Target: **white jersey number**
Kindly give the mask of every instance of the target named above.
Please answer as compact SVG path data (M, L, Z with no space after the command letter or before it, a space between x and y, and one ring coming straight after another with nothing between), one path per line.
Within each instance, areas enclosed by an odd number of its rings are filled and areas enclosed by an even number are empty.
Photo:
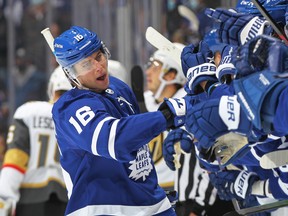
M76 117L78 121L73 117L70 117L69 121L75 128L79 134L82 132L82 128L83 127L87 125L90 120L95 116L95 114L91 109L90 107L86 106L84 106L76 111ZM80 123L83 126L81 128Z

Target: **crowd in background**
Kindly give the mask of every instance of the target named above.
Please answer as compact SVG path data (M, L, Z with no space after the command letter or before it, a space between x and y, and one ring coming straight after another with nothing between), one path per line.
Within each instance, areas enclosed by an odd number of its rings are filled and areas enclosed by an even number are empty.
M47 82L51 72L47 74L47 64L45 52L46 45L40 33L46 26L47 6L45 0L18 0L12 1L2 0L0 3L0 37L1 41L0 46L0 141L0 154L5 153L5 141L8 129L9 119L17 107L28 101L35 100L47 100L47 95L46 91L47 87ZM64 29L69 27L71 23L70 15L70 1L55 0L57 1L52 1L54 10L54 18L50 27L55 35ZM12 17L15 28L15 42L14 63L12 71L8 69L8 22ZM13 110L9 106L9 74L12 78L14 92L15 106ZM12 2L12 14L8 5ZM53 69L57 65L51 62ZM0 155L0 161L3 159Z

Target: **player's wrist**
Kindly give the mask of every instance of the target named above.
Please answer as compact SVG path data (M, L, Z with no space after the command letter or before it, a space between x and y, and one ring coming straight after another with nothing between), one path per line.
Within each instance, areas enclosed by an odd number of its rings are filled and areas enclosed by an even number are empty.
M261 196L265 196L265 190L266 180L263 181L264 180L259 181L254 182L253 186L252 184L252 189L251 193L252 195Z
M273 198L274 198L270 190L269 183L269 179L267 180L263 180L255 181L252 186L251 194L253 195L266 197Z

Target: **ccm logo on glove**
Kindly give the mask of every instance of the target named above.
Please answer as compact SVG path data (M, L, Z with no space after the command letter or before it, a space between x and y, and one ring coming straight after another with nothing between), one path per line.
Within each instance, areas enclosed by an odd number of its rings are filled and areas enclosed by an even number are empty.
M233 96L222 96L220 100L219 109L219 114L221 118L228 128L228 130L230 130L237 129L239 125L240 119L240 105L237 100L237 96L235 95Z

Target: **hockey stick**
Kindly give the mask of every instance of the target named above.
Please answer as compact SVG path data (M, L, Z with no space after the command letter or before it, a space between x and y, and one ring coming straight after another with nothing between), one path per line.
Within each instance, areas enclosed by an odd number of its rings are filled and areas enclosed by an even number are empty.
M199 20L193 11L187 7L183 5L179 5L178 8L178 10L179 14L189 20L192 25L191 25L192 30L198 32L199 28Z
M273 29L277 34L281 40L282 40L287 44L288 44L288 40L286 35L284 34L286 33L283 33L278 25L273 19L267 10L263 7L259 1L260 0L251 0L253 4L257 7L259 11L265 19L269 22Z
M240 210L240 204L235 197L234 199L233 197L232 202L233 206L236 212Z
M288 200L281 200L283 201L279 201L262 205L251 207L240 209L236 211L232 211L224 214L223 216L231 216L246 215L250 215L256 213L263 212L269 210L271 210L283 207L288 206Z
M288 149L281 149L265 154L260 158L259 163L260 161L260 166L265 169L271 169L276 168L282 166L288 165Z
M168 55L181 66L181 54L182 50L181 50L177 47L170 41L160 33L152 27L151 26L147 28L145 36L147 41L153 46L159 50L163 51L164 52ZM174 158L173 163L174 161L175 167L176 169L180 169L181 165L179 161L179 156L181 153L181 149L180 144L179 142L174 145L175 153L173 156Z
M144 94L144 78L143 71L141 67L137 65L135 65L131 70L131 86L134 93L136 97L140 110L141 113L148 112L146 106L145 107Z
M54 40L53 34L52 36L50 29L49 28L45 28L45 29L41 31L41 33L44 37L52 52L54 53L54 48L53 44Z
M152 45L159 50L161 50L171 57L174 60L181 66L181 58L180 60L182 50L181 50L178 48L170 41L160 33L152 27L151 26L147 28L145 36L147 41Z

